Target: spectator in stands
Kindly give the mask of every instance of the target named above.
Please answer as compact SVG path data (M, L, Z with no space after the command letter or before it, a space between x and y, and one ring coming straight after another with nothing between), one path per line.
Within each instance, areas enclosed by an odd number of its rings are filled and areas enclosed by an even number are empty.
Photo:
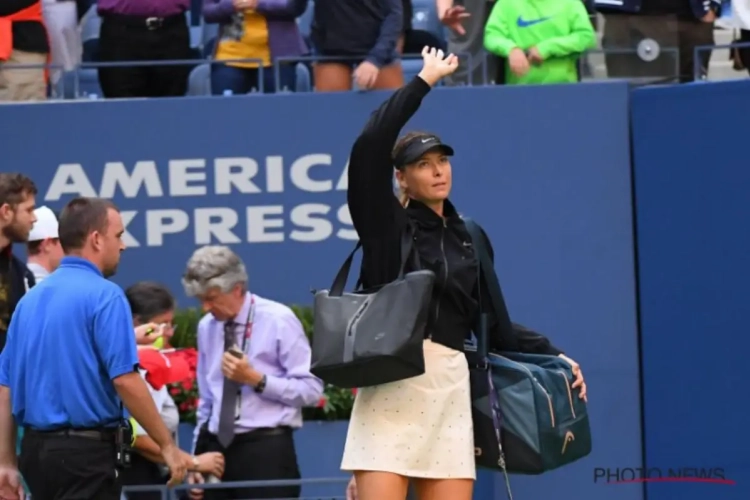
M44 100L47 96L47 82L45 66L48 60L50 49L47 35L43 20L42 4L41 0L1 0L0 5L0 101L15 101ZM14 65L38 66L23 68L13 68Z
M605 50L629 52L605 54L608 77L613 78L646 78L673 79L677 76L682 83L694 81L694 53L696 47L714 45L713 26L721 11L721 0L596 0L597 9L604 14L605 21L602 45ZM711 53L709 49L700 54L701 78L707 74ZM679 52L677 61L674 54L676 48Z
M146 2L134 0L98 0L98 12L102 19L98 49L98 59L104 63L153 62L168 60L186 60L192 57L189 31L185 14L189 7L189 0L162 0L158 2ZM187 81L190 68L186 65L131 65L115 67L103 67L98 70L100 86L105 97L112 98L184 96L187 90Z
M403 73L399 55L403 42L403 9L402 0L362 0L358 1L326 0L315 0L311 37L316 55L332 59L316 62L314 66L315 90L325 92L351 90L353 78L360 90L385 89L395 89L403 86Z
M577 61L581 53L596 46L596 36L584 4L579 0L504 0L495 4L485 29L484 43L487 50L506 59L505 84L540 84L573 83L579 80Z
M425 30L417 30L413 29L413 6L411 0L403 0L402 4L403 6L404 40L402 53L406 55L411 54L420 55L425 46L435 47L445 51L448 48L446 42L435 34Z
M450 29L448 41L448 52L457 55L460 60L459 69L454 73L446 77L445 84L451 86L474 84L478 85L494 83L499 64L498 58L487 54L484 49L483 41L485 24L496 0L436 0L437 14L442 23Z
M292 432L302 425L301 407L318 403L323 391L323 383L310 373L311 349L300 322L287 306L252 293L247 289L248 277L244 263L226 246L207 246L197 250L189 260L183 282L186 293L199 299L207 313L198 325L198 352L197 377L199 390L195 450L196 454L211 451L223 452L226 462L224 481L298 480L300 476ZM300 486L285 486L205 491L205 499L299 498ZM199 473L189 475L189 482L196 484L208 479ZM200 490L192 490L191 497L202 497Z
M47 206L37 208L34 212L36 220L28 238L27 249L28 260L27 267L33 273L36 283L40 282L59 266L63 253L58 234L58 222L55 213Z
M737 24L740 28L740 38L735 42L744 43L750 43L750 2L736 0L732 2L733 16ZM735 64L739 64L740 69L745 68L750 74L750 47L737 49L737 60Z
M26 291L35 284L34 277L23 262L12 254L12 244L26 242L33 226L36 221L34 212L35 198L37 190L32 180L20 174L6 173L0 173L0 353L5 345L8 326L17 304Z
M222 64L213 64L211 68L211 89L213 94L222 94L228 90L235 94L244 94L261 87L260 76L264 93L273 93L278 85L278 89L293 91L296 85L296 62L289 62L279 65L279 82L275 81L274 63L278 57L300 57L307 49L295 20L305 12L308 0L204 0L203 13L206 23L221 23L214 59L218 61L252 59L261 60L262 71L258 62L229 62Z
M176 357L167 357L154 349L139 349L140 374L146 382L153 400L165 424L175 439L179 422L179 413L176 405L169 393L166 384L181 381L188 375L189 369L183 359ZM133 315L133 322L136 327L163 325L168 329L167 335L171 334L175 302L169 290L161 284L150 282L139 282L127 289L125 293ZM131 419L135 435L133 446L135 453L131 454L131 466L123 470L123 484L127 486L134 485L160 485L166 483L168 473L159 446L134 419ZM214 475L219 478L223 475L224 459L220 452L212 452L193 457L193 471ZM129 500L161 500L161 492L127 493Z

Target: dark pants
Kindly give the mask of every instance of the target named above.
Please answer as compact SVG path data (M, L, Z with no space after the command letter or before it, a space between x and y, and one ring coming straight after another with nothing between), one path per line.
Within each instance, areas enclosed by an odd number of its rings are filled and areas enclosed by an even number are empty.
M259 70L255 68L240 68L214 62L211 67L211 92L215 95L222 95L227 89L234 94L246 94L253 90L259 90ZM296 86L296 65L284 64L279 66L279 90L295 91ZM273 66L263 69L263 93L272 93L276 91L275 71Z
M750 47L746 48L742 48L738 49L739 55L740 60L745 69L750 73ZM740 38L737 42L744 43L750 43L750 31L746 30L740 30Z
M144 457L133 450L131 453L131 465L123 470L122 481L123 486L130 486L157 485L162 486L166 484L168 478L163 475L161 467L157 464ZM152 492L138 492L126 493L127 500L161 500L163 495L158 491Z
M150 20L142 17L107 15L103 16L100 32L98 57L101 62L119 62L173 60L186 60L192 57L189 32L184 14L164 18L161 22ZM187 89L188 76L191 68L186 65L160 65L137 66L130 65L118 67L99 68L99 80L104 96L108 98L161 97L184 96Z
M222 482L244 481L299 480L300 476L292 433L290 428L274 428L272 429L262 429L237 435L229 447L225 449L218 443L216 436L203 430L196 446L196 454L215 451L223 452L225 460L225 470ZM259 499L295 499L300 497L301 486L278 486L276 487L206 490L204 500Z
M694 81L694 48L700 46L713 45L713 24L700 22L699 20L682 20L675 17L615 14L607 14L605 18L604 34L602 44L604 49L628 50L628 53L604 53L609 78L634 78L672 80L676 79L683 83ZM651 60L647 53L644 59L638 53L639 45L642 49L652 44L647 39L653 40L659 47L658 56ZM709 49L700 52L700 64L702 77L707 73L711 53ZM673 51L678 49L678 55ZM656 54L652 49L651 54Z
M33 500L119 500L121 493L120 472L116 466L116 452L114 431L105 440L38 432L26 429L23 438L19 463L19 468L29 488Z

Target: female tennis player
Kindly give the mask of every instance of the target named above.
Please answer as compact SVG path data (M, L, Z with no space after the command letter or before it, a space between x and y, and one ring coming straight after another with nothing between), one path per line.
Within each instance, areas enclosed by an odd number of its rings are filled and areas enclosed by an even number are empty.
M437 276L424 343L426 372L422 375L397 382L362 389L358 392L350 423L341 468L355 474L347 496L361 500L404 500L410 478L420 500L470 500L476 475L474 453L468 364L463 352L464 340L469 337L478 309L478 296L487 297L487 293L478 294L476 258L469 234L456 209L448 199L452 181L450 158L455 151L432 133L411 132L398 139L401 129L417 110L422 100L440 79L454 72L459 64L456 56L425 48L422 53L424 65L418 76L394 94L374 112L350 153L348 202L353 222L363 246L362 283L367 288L395 281L399 272L401 235L409 223L416 230L415 245L423 267L433 270ZM526 329L501 328L501 322L492 319L489 330L492 349L564 356L547 339ZM571 363L582 398L587 392L580 368L572 359L564 358ZM401 198L396 198L393 189L394 165ZM484 305L483 310L491 310L491 305Z

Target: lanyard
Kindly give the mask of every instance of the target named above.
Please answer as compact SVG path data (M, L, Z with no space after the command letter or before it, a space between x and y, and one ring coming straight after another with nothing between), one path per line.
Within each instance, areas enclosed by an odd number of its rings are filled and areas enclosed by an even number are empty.
M242 344L242 352L249 357L249 353L247 351L253 327L255 308L255 301L254 296L251 295L251 303L246 320ZM241 416L242 400L242 386L238 384L237 390L237 394L235 410L235 421L239 420Z
M254 296L251 295L251 299L250 308L246 320L244 332L241 349L243 353L249 356L249 354L247 351L249 345L249 341L252 334L253 324L254 320L255 306L255 301Z

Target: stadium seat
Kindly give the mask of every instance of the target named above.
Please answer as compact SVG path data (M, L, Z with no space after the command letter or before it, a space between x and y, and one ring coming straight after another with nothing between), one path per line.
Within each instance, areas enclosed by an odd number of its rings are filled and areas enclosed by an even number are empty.
M188 80L188 89L186 95L191 96L204 96L211 95L210 76L210 64L201 64L197 66L190 72Z
M298 63L296 67L296 92L310 92L312 89L310 72L306 65Z
M98 73L96 69L81 69L68 72L65 72L56 85L52 96L56 98L73 99L96 98L102 98L103 96L98 79ZM76 90L76 79L79 87Z
M402 65L404 77L405 82L411 81L421 70L423 66L423 61L420 59L402 59Z
M416 30L422 30L430 32L443 39L445 38L444 28L437 15L435 0L414 0L413 5L412 28Z
M297 23L301 34L303 38L307 44L309 48L312 48L310 41L311 27L313 18L314 8L314 0L310 0L305 11L302 16L297 19Z
M204 59L211 59L213 56L216 43L219 33L219 25L215 23L201 23L202 30L200 46L202 53Z

